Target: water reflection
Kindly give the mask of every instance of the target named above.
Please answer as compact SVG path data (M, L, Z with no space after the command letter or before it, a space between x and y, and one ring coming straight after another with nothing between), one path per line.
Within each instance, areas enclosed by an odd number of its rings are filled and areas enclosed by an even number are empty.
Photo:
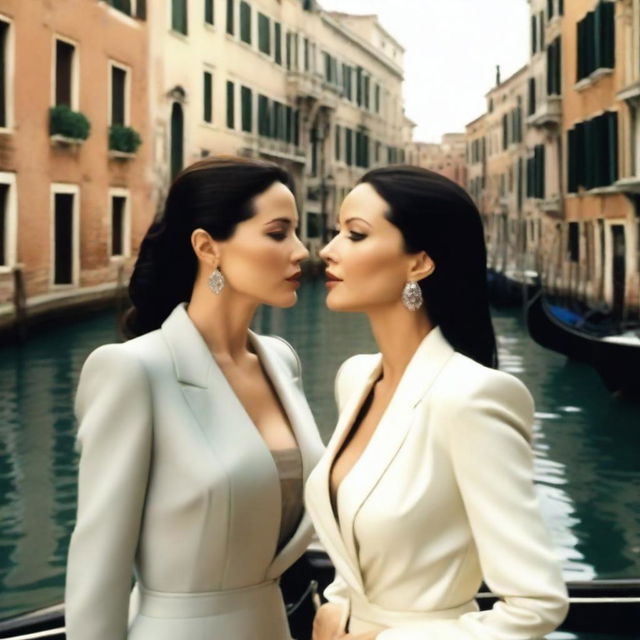
M569 579L640 577L640 460L639 408L610 398L591 368L565 361L563 357L538 347L529 340L517 314L496 312L494 317L499 339L501 367L524 380L537 401L534 429L535 473L542 509ZM73 403L78 374L85 357L97 345L118 340L112 313L60 328L35 338L22 349L0 348L0 618L61 601L62 597L66 551L75 515L76 502ZM357 315L329 313L324 306L324 288L321 282L304 283L298 305L290 310L262 309L255 318L254 328L261 333L281 335L291 342L301 355L305 390L325 441L336 423L333 383L338 366L351 354L376 351L365 317Z

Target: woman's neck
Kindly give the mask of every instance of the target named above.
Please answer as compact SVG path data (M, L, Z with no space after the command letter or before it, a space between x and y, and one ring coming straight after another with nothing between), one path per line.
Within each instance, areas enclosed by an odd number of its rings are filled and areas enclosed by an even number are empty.
M248 348L248 331L258 304L234 293L228 289L217 295L213 293L206 287L195 285L187 310L189 316L207 344L218 363L231 362L237 362L247 355Z
M391 308L387 308L368 313L371 329L382 356L382 380L391 388L395 388L418 347L425 337L432 329L433 325L424 310L409 311L402 307L395 305Z

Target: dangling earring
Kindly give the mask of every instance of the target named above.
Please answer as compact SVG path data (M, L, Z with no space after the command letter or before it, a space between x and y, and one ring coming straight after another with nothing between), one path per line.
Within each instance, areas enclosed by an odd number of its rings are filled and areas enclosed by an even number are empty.
M409 310L414 311L419 309L423 303L423 296L419 285L414 282L408 282L405 286L402 293L402 304Z
M224 277L218 267L213 272L208 279L208 285L212 292L217 295L221 292L225 285L225 281Z

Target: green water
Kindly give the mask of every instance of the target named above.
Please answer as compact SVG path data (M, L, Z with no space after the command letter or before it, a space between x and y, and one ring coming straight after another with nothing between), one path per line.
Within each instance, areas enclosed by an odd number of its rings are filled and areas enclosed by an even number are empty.
M621 403L608 395L594 371L539 347L529 339L517 312L495 312L494 319L499 341L501 368L522 378L536 399L536 478L544 514L564 566L566 579L619 578L640 578L640 406ZM0 619L62 601L67 544L74 522L76 500L73 401L79 371L88 353L102 343L117 341L116 320L111 312L90 319L66 324L31 339L24 348L0 348ZM308 399L326 441L335 423L336 415L333 396L333 377L342 360L355 353L376 351L365 319L358 315L329 313L324 306L324 288L321 282L305 282L297 307L288 310L262 309L253 324L259 332L280 334L293 344L302 359L304 383Z

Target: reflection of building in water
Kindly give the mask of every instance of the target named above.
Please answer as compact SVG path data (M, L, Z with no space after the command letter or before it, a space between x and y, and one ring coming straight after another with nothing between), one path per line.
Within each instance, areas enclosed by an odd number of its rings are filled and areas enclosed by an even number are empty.
M14 267L22 265L28 312L32 314L90 299L112 298L119 278L125 279L132 265L139 241L152 216L147 172L150 154L146 71L147 61L147 27L142 13L132 18L108 6L105 2L30 0L26 2L0 0L0 323L13 318ZM137 147L137 135L142 136L142 146Z

